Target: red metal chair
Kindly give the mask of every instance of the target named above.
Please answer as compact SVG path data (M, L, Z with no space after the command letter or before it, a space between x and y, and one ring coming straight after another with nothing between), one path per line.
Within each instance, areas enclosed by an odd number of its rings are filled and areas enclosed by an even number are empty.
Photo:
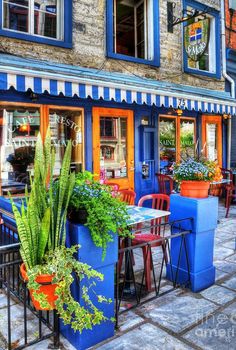
M230 184L225 187L226 193L226 213L225 217L227 218L229 213L230 205L231 207L232 200L236 199L236 187L232 184Z
M129 205L134 205L136 196L136 193L132 190L120 190L118 191L120 200L128 204Z
M168 222L168 215L163 218L159 218L151 220L151 227L149 232L145 232L135 233L135 237L132 241L132 245L137 245L154 241L162 237L161 234L161 226L153 227L152 226L161 224L162 219L164 219L164 222ZM142 197L138 202L138 206L145 206L146 202L152 200L152 208L155 209L164 210L168 211L170 206L170 197L165 194L151 194ZM150 249L146 246L142 247L145 273L145 282L147 291L151 291L151 268L152 270L151 261L151 253ZM163 252L165 255L165 260L167 263L167 257L165 252L165 248L162 242L157 242L150 247L162 246Z
M164 194L169 195L173 192L174 186L174 182L172 178L170 176L159 173L156 173L156 174L158 181L159 193L160 193Z

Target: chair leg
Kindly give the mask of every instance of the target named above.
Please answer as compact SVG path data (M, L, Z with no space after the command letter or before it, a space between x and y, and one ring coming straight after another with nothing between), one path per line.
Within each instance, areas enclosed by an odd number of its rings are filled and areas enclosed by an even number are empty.
M231 197L228 189L226 192L226 213L225 217L227 218L228 216L229 210L231 203Z

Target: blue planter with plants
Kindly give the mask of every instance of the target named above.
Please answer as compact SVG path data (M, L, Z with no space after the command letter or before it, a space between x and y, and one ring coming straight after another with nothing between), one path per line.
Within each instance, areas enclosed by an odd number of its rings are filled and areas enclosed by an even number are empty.
M117 233L124 236L128 235L127 223L128 217L126 204L117 199L117 195L113 193L109 186L103 185L93 179L93 175L88 172L76 174L74 189L69 204L67 228L67 237L66 242L67 246L79 245L81 246L76 255L77 260L90 265L94 269L103 275L103 281L98 283L90 289L89 294L90 299L97 308L102 311L106 319L98 325L93 325L92 330L84 329L80 332L75 332L69 324L65 325L61 321L61 332L78 350L86 349L114 335L114 324L113 320L115 308L114 305L114 285L115 265L118 260L118 240ZM83 288L86 288L89 283L88 279L85 279L79 283L75 281L72 286L72 296L81 304L83 304ZM84 212L88 213L85 225L80 224L81 220L80 213L81 209L83 212L83 223L84 221ZM100 294L110 301L100 304Z
M67 224L67 245L69 246L78 244L81 246L76 255L78 260L89 265L97 271L103 274L104 278L103 281L97 282L95 286L90 289L89 295L90 299L97 308L102 311L107 320L102 322L100 325L96 325L90 330L83 330L82 333L75 332L70 325L64 325L62 320L60 324L60 331L76 349L86 349L114 335L114 330L115 324L111 318L114 318L115 305L114 304L114 287L115 265L118 259L118 246L117 235L114 235L114 241L108 244L104 260L102 260L102 249L95 246L88 228L82 225L69 222ZM85 279L82 283L79 284L75 281L72 286L72 296L83 306L82 289L85 287L91 282ZM110 299L110 302L99 303L98 295L102 295L108 299Z

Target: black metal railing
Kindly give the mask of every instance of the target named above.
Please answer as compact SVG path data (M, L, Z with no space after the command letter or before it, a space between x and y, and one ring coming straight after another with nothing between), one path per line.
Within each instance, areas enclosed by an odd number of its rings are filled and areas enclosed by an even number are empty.
M143 304L172 291L176 288L181 287L189 288L191 283L190 278L190 270L188 249L186 243L187 235L192 232L192 218L188 218L183 220L178 220L171 223L165 223L136 229L132 232L134 235L149 232L156 230L157 236L153 235L152 240L145 242L145 240L139 244L133 244L131 239L126 240L125 244L120 244L119 255L119 260L116 269L116 287L115 291L116 307L116 325L118 328L119 315L127 311ZM186 278L179 283L179 278L180 266L184 263L187 273ZM175 242L175 262L172 261L171 244ZM167 281L164 276L164 271L168 264L168 271L169 277ZM183 227L188 227L191 229L183 229ZM143 257L139 254L141 249ZM136 268L136 260L138 265Z
M0 217L1 222L0 227L0 292L6 302L0 309L0 313L7 314L7 327L0 329L1 337L6 349L10 350L12 349L19 350L31 345L36 344L46 339L53 337L52 346L51 348L59 348L59 325L58 316L55 311L36 311L32 305L28 289L27 289L26 285L20 277L19 270L20 265L22 262L20 255L20 245L18 241L17 231L15 227L5 221L4 223Z

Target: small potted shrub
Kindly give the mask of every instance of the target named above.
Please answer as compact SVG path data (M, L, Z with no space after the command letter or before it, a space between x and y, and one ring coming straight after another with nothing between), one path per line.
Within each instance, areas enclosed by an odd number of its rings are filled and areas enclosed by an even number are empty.
M93 176L90 172L86 171L75 175L75 185L69 203L69 220L76 223L82 223L89 228L92 239L95 245L102 248L103 252L102 257L105 258L108 243L113 241L114 235L117 233L122 236L126 236L130 234L126 223L129 217L127 211L127 205L120 201L119 197L110 187L95 181ZM81 222L81 215L83 215L83 221ZM87 215L86 219L84 219L84 215Z
M27 284L35 308L39 310L49 310L56 309L65 324L70 324L74 331L78 330L89 329L105 320L103 312L98 309L90 299L89 294L89 287L94 284L96 280L103 280L103 274L93 270L90 266L79 261L75 257L79 246L65 247L66 234L65 225L68 205L74 185L75 179L74 173L70 173L71 147L71 141L67 145L57 186L53 186L53 172L55 160L55 152L51 145L50 131L48 131L44 145L39 134L36 146L34 168L34 178L31 184L31 194L26 193L25 200L19 210L16 204L11 200L21 245L20 250L23 262L20 269L22 277ZM71 293L71 286L76 276L77 283L83 281L81 291L83 304L74 299ZM109 301L98 295L98 302Z
M14 153L10 154L9 155L6 160L12 165L13 169L13 171L18 172L25 173L29 164L33 163L34 159L35 151L34 147L30 146L27 146L23 147L16 148Z
M210 182L214 180L216 169L216 163L208 160L204 158L187 157L186 159L181 162L178 162L173 165L173 174L174 180L180 183L180 192L181 196L196 198L204 198L208 197L208 193L210 185Z

